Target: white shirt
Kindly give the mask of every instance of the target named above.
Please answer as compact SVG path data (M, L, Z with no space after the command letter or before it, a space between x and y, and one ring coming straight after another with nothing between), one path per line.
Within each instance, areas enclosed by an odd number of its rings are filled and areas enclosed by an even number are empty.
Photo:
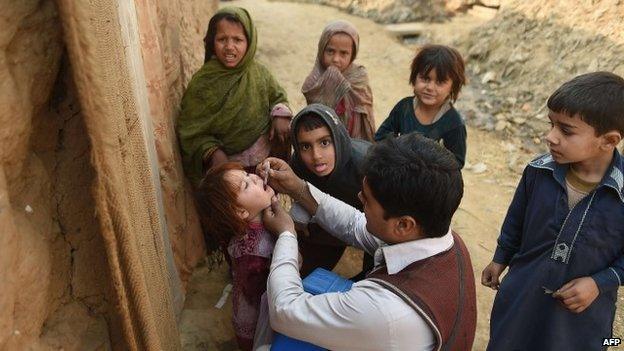
M273 329L286 335L332 350L432 350L435 345L435 338L432 330L422 317L398 296L376 283L365 280L355 283L349 292L329 293L314 296L304 291L298 269L298 248L296 236L288 231L280 234L275 247L268 282L267 293L271 325ZM397 273L410 264L448 250L454 243L450 232L439 238L430 238L392 245L387 245L366 231L366 219L362 212L320 191L309 184L310 191L319 205L314 220L326 230L349 244L375 255L375 266L385 262L389 274Z

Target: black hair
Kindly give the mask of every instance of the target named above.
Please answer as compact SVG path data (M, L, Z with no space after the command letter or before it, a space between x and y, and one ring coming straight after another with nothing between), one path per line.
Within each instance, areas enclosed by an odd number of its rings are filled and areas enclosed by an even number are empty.
M463 183L461 169L452 153L434 141L416 133L409 133L396 138L386 138L371 147L364 162L364 176L373 196L380 204L384 210L384 219L402 216L410 216L422 227L425 237L441 237L448 232L453 214L459 206L463 193Z
M311 131L323 127L328 127L324 119L318 115L314 113L307 113L307 114L300 116L297 120L294 130L295 134L297 134L301 128L305 131Z
M453 82L450 94L452 102L456 101L462 86L466 84L465 67L463 58L456 49L442 45L424 45L414 58L411 65L411 71L409 81L410 85L415 85L418 75L424 76L428 76L431 70L435 69L437 77L437 81L440 83L449 79Z
M204 38L205 56L204 63L210 60L214 53L214 45L217 29L218 22L224 19L232 23L239 23L243 27L243 31L248 42L249 42L249 38L247 32L244 28L242 23L235 15L228 13L220 13L215 15L210 19L206 35Z
M578 76L560 86L548 99L547 106L552 112L563 113L572 117L577 115L585 122L594 128L597 135L601 135L613 130L617 130L624 136L624 78L609 72L593 72Z

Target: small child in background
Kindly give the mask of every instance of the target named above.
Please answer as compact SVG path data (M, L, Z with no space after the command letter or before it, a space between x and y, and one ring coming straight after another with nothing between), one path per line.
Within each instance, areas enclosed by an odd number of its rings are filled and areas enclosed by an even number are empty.
M230 256L233 281L232 299L233 303L233 326L240 349L244 351L252 349L255 330L259 312L261 295L265 292L274 244L273 236L266 231L262 223L262 211L271 205L271 201L275 193L268 185L265 190L262 179L254 174L248 174L239 163L227 162L209 170L197 189L197 199L203 222L214 243L208 247L227 248L225 254Z
M359 35L355 27L347 21L339 20L328 24L323 31L319 40L317 56L314 67L304 82L302 88L302 92L308 104L320 103L334 109L347 129L350 137L366 140L372 142L375 128L372 91L370 87L367 72L364 66L354 63L359 49Z
M545 137L551 152L532 161L525 169L503 224L493 260L482 272L482 284L497 291L491 315L489 350L603 350L603 338L611 338L618 290L624 282L624 161L616 148L624 133L624 79L612 73L596 72L578 76L560 87L547 100L552 128ZM499 284L499 277L508 265L510 270Z
M416 132L436 141L441 141L446 148L453 153L462 168L464 164L466 153L466 139L467 135L464 121L453 105L457 98L462 87L466 83L464 62L458 51L450 47L439 45L426 45L417 53L411 65L411 71L409 82L413 86L414 96L406 97L397 103L375 134L375 140L379 141L391 133L394 137L411 132Z

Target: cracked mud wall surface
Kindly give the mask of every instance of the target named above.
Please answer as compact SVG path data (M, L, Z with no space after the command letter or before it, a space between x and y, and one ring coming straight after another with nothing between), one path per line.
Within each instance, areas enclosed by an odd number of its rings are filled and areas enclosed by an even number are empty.
M7 2L1 4L4 27L0 34L0 120L3 126L0 130L0 187L0 274L7 278L0 286L0 349L57 349L62 346L65 350L110 348L108 325L109 316L107 267L98 230L90 188L94 173L89 161L89 142L69 76L69 65L61 64L64 50L57 10L52 0Z
M91 164L91 146L72 79L72 69L65 53L59 17L54 0L25 0L20 2L0 0L2 28L0 34L0 197L0 275L3 279L0 289L0 349L50 349L79 350L123 348L117 317L113 310L112 295L104 247L99 230L92 193L94 170ZM150 73L147 89L149 94L166 214L176 266L183 281L187 280L194 267L204 257L203 240L187 183L182 173L173 126L185 86L203 61L203 38L208 20L216 8L217 1L167 1L155 5L137 0L137 15L142 16L141 47L146 68Z
M62 238L68 247L66 251L69 261L67 276L66 296L61 307L45 322L41 337L44 344L56 347L62 347L66 350L101 349L110 348L109 332L113 334L113 341L118 342L115 316L112 312L110 280L103 242L99 230L91 188L93 184L94 170L90 162L91 147L71 76L71 68L64 54L60 71L48 103L48 109L36 118L31 139L31 148L41 159L51 179L54 219L58 224Z

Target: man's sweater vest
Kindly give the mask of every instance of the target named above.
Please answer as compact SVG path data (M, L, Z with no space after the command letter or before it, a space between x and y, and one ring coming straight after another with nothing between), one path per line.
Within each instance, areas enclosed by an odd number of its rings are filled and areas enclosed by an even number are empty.
M396 274L388 275L386 266L374 271L366 278L385 287L400 297L418 313L428 324L432 330L436 339L436 345L434 350L463 351L471 350L475 334L476 324L476 305L475 282L469 253L461 238L453 231L454 244L449 250L428 258L413 263Z

